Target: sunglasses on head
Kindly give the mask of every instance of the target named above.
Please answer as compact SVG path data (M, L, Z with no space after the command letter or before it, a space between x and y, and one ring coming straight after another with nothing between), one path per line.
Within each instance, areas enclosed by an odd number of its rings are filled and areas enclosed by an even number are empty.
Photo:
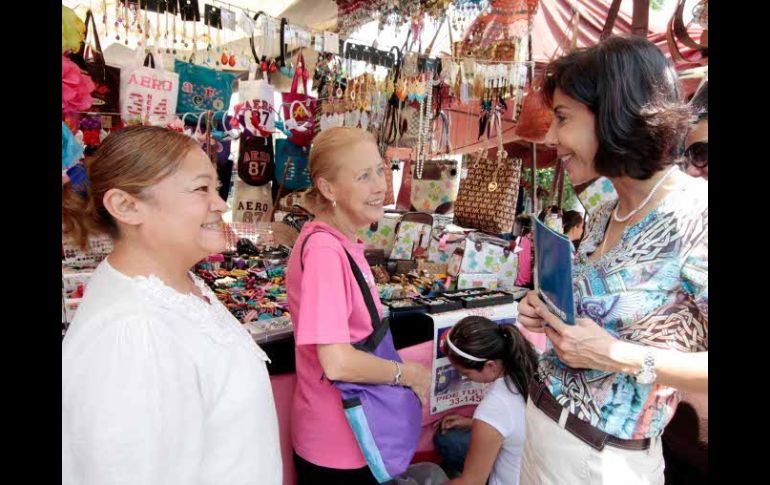
M688 164L698 168L705 168L708 164L708 141L700 141L692 144L684 151L684 156Z

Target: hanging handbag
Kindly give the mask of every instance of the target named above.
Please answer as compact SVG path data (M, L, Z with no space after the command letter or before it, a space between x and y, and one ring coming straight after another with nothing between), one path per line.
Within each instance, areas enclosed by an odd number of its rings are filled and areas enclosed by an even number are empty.
M308 157L309 151L309 147L298 146L286 139L278 139L275 143L275 174L283 174L286 170L286 177L284 181L284 188L290 190L301 190L309 187L313 184L310 179Z
M376 384L364 384L336 381L332 383L340 391L345 415L370 470L379 483L392 483L396 477L406 471L416 451L422 423L422 407L418 397L410 388L398 385ZM351 344L356 349L390 361L403 362L395 348L388 318L380 319L370 287L354 259L343 246L355 279L361 292L371 319L373 331L365 340ZM304 253L304 247L308 240L316 231L306 236L299 253Z
M88 9L85 21L85 33L78 52L70 54L70 59L88 73L94 83L95 87L91 95L93 99L93 104L90 110L94 112L105 113L118 113L120 109L120 68L106 65L95 22L92 12ZM92 27L93 38L96 50L88 49L92 55L91 59L87 59L86 41L88 36L89 26Z
M410 201L412 211L418 211L430 213L446 214L451 212L459 190L460 176L456 160L446 159L448 160L432 160L418 161L414 166L412 173ZM421 178L417 176L421 174Z
M676 63L692 63L702 65L708 65L708 51L707 26L703 33L700 44L694 41L689 34L683 20L683 13L685 0L678 0L674 13L667 24L666 36L667 44L672 60ZM700 56L694 59L688 57L680 50L679 45L680 42L687 47L700 53ZM707 21L707 2L701 2L701 16L704 8L706 9L706 23Z
M553 120L553 112L545 103L539 81L535 81L531 86L530 90L524 97L522 104L521 113L515 131L516 135L522 139L534 143L543 143L543 142Z
M396 228L396 237L393 248L390 254L390 259L399 260L412 260L419 256L426 255L430 242L433 224L433 218L430 214L419 212L411 212L403 215Z
M530 64L530 87L521 104L521 110L515 130L516 135L522 139L534 143L543 143L554 117L553 111L546 104L543 96L542 87L543 78L535 78L535 66L532 62L532 34L530 28L528 56ZM580 18L580 11L573 6L574 10L571 20L572 36L570 42L570 50L574 50L577 46ZM550 59L556 59L558 52L566 50L560 42Z
M417 147L419 136L419 127L420 111L423 106L416 106L406 103L399 112L399 119L400 126L399 130L400 136L397 140L397 146L402 147L407 147L411 149Z
M520 158L508 159L502 143L500 116L499 112L493 116L493 122L497 127L498 148L496 159L487 158L485 149L467 168L468 156L463 163L463 175L467 171L467 176L461 180L457 199L455 203L454 223L462 227L473 228L494 234L510 233L512 231L519 188L522 162Z
M393 188L393 170L398 170L398 165L401 161L405 161L405 167L403 172L401 186L398 194L399 200L397 207L398 210L408 211L410 208L410 204L409 200L411 175L408 177L406 176L409 159L411 155L411 149L388 146L385 150L385 154L383 159L389 173L385 178L390 178L389 182L390 184L389 193L386 194L386 200L385 205L389 205L395 203ZM403 190L406 190L404 196L401 195ZM407 188L403 189L406 183Z
M315 133L315 121L314 114L316 110L317 99L308 95L307 81L308 75L304 58L300 50L297 56L296 67L291 86L290 92L282 94L284 124L291 133L289 140L297 146L310 146ZM302 81L303 93L298 92L300 78Z
M256 70L256 65L253 65L249 70L248 80L239 80L238 88L239 98L239 103L243 105L245 122L245 129L256 135L265 137L270 135L275 132L274 87L265 79L255 80Z
M396 201L396 209L400 211L407 212L411 211L411 188L412 176L411 163L410 159L406 158L403 163L401 184Z
M167 126L176 118L176 108L178 97L179 77L177 73L164 70L160 58L156 69L156 60L151 52L145 56L144 61L135 66L121 69L120 101L120 111L123 122L127 124L142 124L160 126Z
M436 146L434 150L431 151L436 154L450 154L453 150L451 140L451 118L444 110L440 110L437 120L441 123L439 131L440 135L436 142Z
M234 222L254 223L268 220L266 216L272 212L272 196L270 184L259 186L252 186L239 179L234 183L233 217Z
M268 136L275 132L275 94L274 87L270 84L266 72L262 72L262 79L256 80L257 69L260 62L260 58L257 52L254 37L254 30L252 30L249 40L254 61L250 66L247 80L239 80L239 101L246 108L245 119L245 129L256 135ZM267 35L268 21L264 21L263 43ZM258 18L265 13L259 12L254 15L255 26ZM261 50L265 50L264 44Z
M210 110L227 110L232 96L232 84L235 78L233 74L215 70L207 67L195 65L187 61L174 60L174 70L179 76L179 85L177 107L177 113L196 112Z
M238 164L238 174L241 180L250 185L259 186L267 184L272 180L275 170L272 137L244 137L240 141Z
M378 221L365 228L359 229L356 234L357 238L361 240L364 244L366 249L382 249L385 255L390 255L393 249L395 242L398 225L402 217L402 213L385 212L382 218Z

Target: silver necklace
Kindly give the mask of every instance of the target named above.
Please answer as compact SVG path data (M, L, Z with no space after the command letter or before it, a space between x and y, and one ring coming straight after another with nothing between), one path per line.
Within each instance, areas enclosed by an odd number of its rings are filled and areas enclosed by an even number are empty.
M647 205L662 184L675 169L677 167L671 167L667 173L662 177L659 180L654 186L645 199L641 203L641 204L627 214L626 216L622 217L618 216L619 201L612 214L613 218L616 222L625 222L635 215L643 208Z

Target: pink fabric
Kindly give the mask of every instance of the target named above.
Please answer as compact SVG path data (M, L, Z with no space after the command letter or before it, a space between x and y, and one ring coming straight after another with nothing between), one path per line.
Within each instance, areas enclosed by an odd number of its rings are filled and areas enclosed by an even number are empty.
M88 75L82 73L79 67L66 56L62 56L62 111L66 112L75 111L84 111L90 108L94 102L91 93L95 88L93 81Z
M517 325L517 327L524 337L528 339L539 353L545 352L546 344L546 335L543 333L536 333L528 330L521 325Z
M304 226L294 248L301 248L305 237L312 232L325 231L312 236L302 252L293 250L288 265L286 282L289 309L292 316L296 346L296 363L297 381L292 408L292 440L295 451L303 458L315 464L331 468L348 469L364 467L366 463L345 417L339 392L327 379L322 379L323 371L317 355L316 344L348 343L363 340L372 332L371 320L358 286L352 274L343 246L352 256L367 280L379 314L382 310L373 276L364 256L364 244L352 243L339 232L324 223L313 221ZM303 272L300 259L304 261Z
M540 0L538 9L532 19L532 58L538 63L546 63L553 59L554 55L562 55L569 46L571 40L575 1L570 0ZM581 0L579 4L580 16L578 31L577 47L587 47L597 44L607 18L611 4L611 0ZM657 46L666 56L670 57L665 35L668 18L651 17L649 21L647 38ZM612 33L617 35L631 32L633 6L633 2L621 2L619 12ZM700 26L691 23L686 30L694 40L699 41L703 31ZM482 14L471 24L462 39L464 39L488 17ZM686 57L691 57L695 50L680 44L680 49ZM511 26L502 24L505 29Z
M530 238L525 236L519 238L518 244L522 249L519 253L519 267L516 283L517 286L526 286L532 282L532 244Z

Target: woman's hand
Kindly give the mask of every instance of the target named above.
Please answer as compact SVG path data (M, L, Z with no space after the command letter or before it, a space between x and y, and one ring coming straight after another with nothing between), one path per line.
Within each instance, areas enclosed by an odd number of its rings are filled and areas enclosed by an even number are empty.
M518 322L522 324L527 330L538 333L544 333L544 321L537 312L537 307L542 304L536 291L531 291L518 303Z
M456 428L459 429L470 429L472 422L472 418L456 414L451 414L443 417L439 424L439 428L442 434L444 434L450 429Z
M428 395L431 384L431 372L425 367L414 362L404 362L402 365L402 371L403 373L401 381L403 385L412 389L418 397L423 406L428 399Z
M583 368L616 372L622 370L621 363L613 358L613 351L624 343L614 337L592 320L585 318L578 318L575 325L567 325L558 317L548 310L547 306L535 295L531 293L527 297L533 296L529 302L536 315L546 323L544 330L560 360L572 368ZM527 311L531 311L528 306Z

